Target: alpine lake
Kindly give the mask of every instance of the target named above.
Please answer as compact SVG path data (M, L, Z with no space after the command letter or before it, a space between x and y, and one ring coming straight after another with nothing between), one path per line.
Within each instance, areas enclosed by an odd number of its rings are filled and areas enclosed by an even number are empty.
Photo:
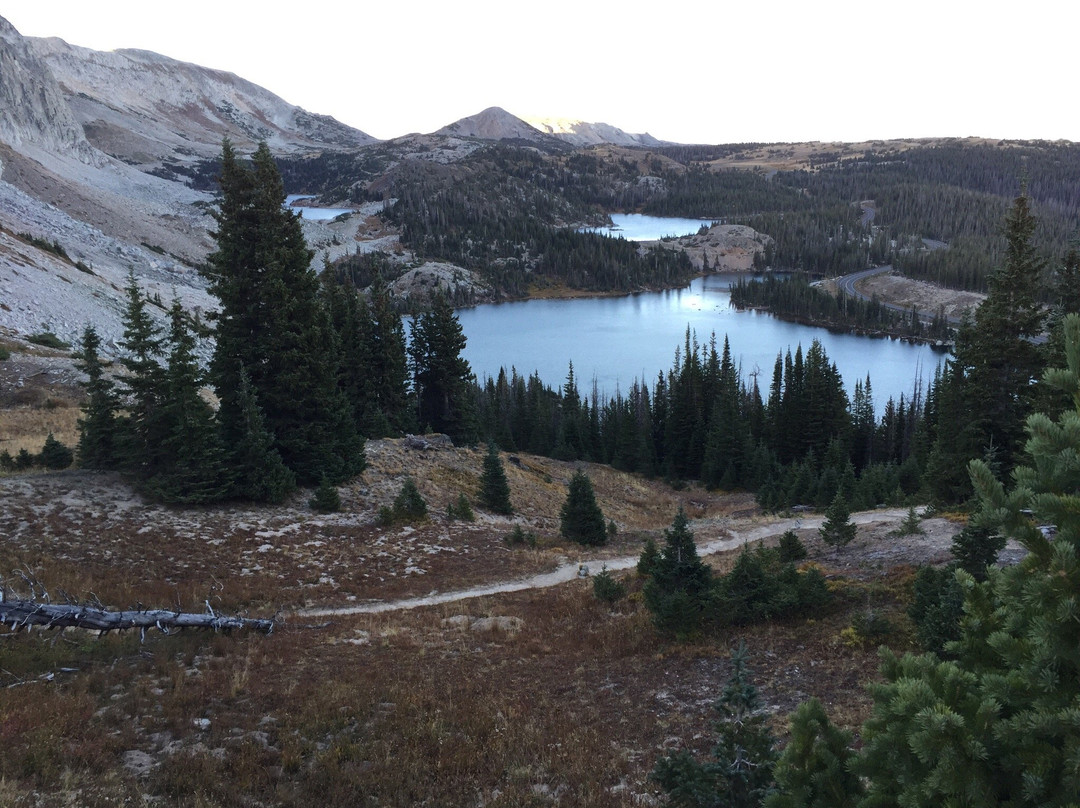
M870 376L875 404L879 414L889 398L909 398L918 383L924 391L946 355L927 346L894 339L863 336L783 321L763 311L736 311L730 304L730 288L740 275L714 273L697 278L685 288L612 297L555 300L543 299L480 305L456 311L468 343L463 353L480 382L497 377L501 367L527 377L535 372L545 384L558 388L565 381L571 362L580 391L587 396L595 386L602 399L628 390L636 379L652 387L659 374L672 369L677 349L682 352L688 328L698 344L707 344L715 336L718 353L727 337L733 360L746 381L755 374L764 397L767 393L777 355L802 347L804 353L817 338L831 361L835 363L851 396L856 382ZM694 233L709 221L612 214L616 229L609 233L633 240L650 240Z

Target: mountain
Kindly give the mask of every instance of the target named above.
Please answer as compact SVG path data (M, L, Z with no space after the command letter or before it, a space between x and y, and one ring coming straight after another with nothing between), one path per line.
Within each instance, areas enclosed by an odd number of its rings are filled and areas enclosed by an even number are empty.
M579 120L552 118L526 118L527 123L544 133L554 136L575 147L603 144L609 144L623 146L633 146L654 147L671 144L657 139L647 133L632 134L606 123L592 123Z
M89 160L91 153L81 125L66 102L65 96L48 67L38 56L29 41L23 38L12 25L0 17L0 141L15 148L34 146L49 150L75 153Z
M377 141L373 137L324 115L317 115L290 104L269 91L231 73L206 68L142 50L95 51L69 44L58 38L29 39L25 41L58 82L77 121L81 124L90 143L105 153L130 164L145 166L213 156L220 152L222 138L228 136L242 151L264 139L275 153L332 148L340 149L357 148Z
M438 130L434 134L439 135L477 138L487 140L521 140L541 142L550 141L550 137L522 119L515 116L500 107L490 107L475 115L463 118Z

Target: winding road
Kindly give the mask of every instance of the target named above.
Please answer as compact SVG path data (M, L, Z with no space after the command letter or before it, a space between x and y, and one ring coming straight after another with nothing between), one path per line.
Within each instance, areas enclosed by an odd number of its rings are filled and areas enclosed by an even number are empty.
M576 562L565 563L552 571L517 580L497 582L470 588L404 599L301 610L296 612L297 616L306 618L385 613L461 601L489 595L552 587L581 577L582 568L600 570L603 566L612 571L629 569L637 565L640 556L635 556L611 559L582 559ZM735 527L727 520L706 520L707 524L720 524L727 536L698 545L698 553L703 556L739 548L742 544L778 535L792 529L815 529L821 526L825 516L818 514L800 518L780 519L767 524ZM850 518L856 524L866 524L886 521L899 523L909 512L905 509L883 509L852 514Z

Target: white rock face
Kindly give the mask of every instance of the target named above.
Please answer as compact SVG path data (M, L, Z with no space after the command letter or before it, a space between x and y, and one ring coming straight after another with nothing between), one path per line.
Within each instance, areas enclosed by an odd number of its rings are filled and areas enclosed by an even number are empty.
M58 84L46 65L41 61L18 31L5 20L0 17L0 141L15 147L34 145L46 149L71 153L83 160L90 160L92 151L84 136L82 127L75 118L67 104Z

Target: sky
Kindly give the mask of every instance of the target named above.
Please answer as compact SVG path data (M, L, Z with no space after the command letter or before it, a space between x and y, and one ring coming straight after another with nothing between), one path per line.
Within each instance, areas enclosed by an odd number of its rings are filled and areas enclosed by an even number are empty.
M57 36L71 43L99 50L138 48L237 74L310 111L330 115L379 139L433 130L494 105L521 117L556 117L608 123L626 131L684 143L839 141L946 136L1080 141L1075 52L1080 6L1069 0L1026 0L1022 3L992 4L967 0L741 0L669 0L663 3L561 0L527 3L511 0L364 0L276 3L241 0L188 0L172 3L120 0L26 0L0 13L26 36Z

